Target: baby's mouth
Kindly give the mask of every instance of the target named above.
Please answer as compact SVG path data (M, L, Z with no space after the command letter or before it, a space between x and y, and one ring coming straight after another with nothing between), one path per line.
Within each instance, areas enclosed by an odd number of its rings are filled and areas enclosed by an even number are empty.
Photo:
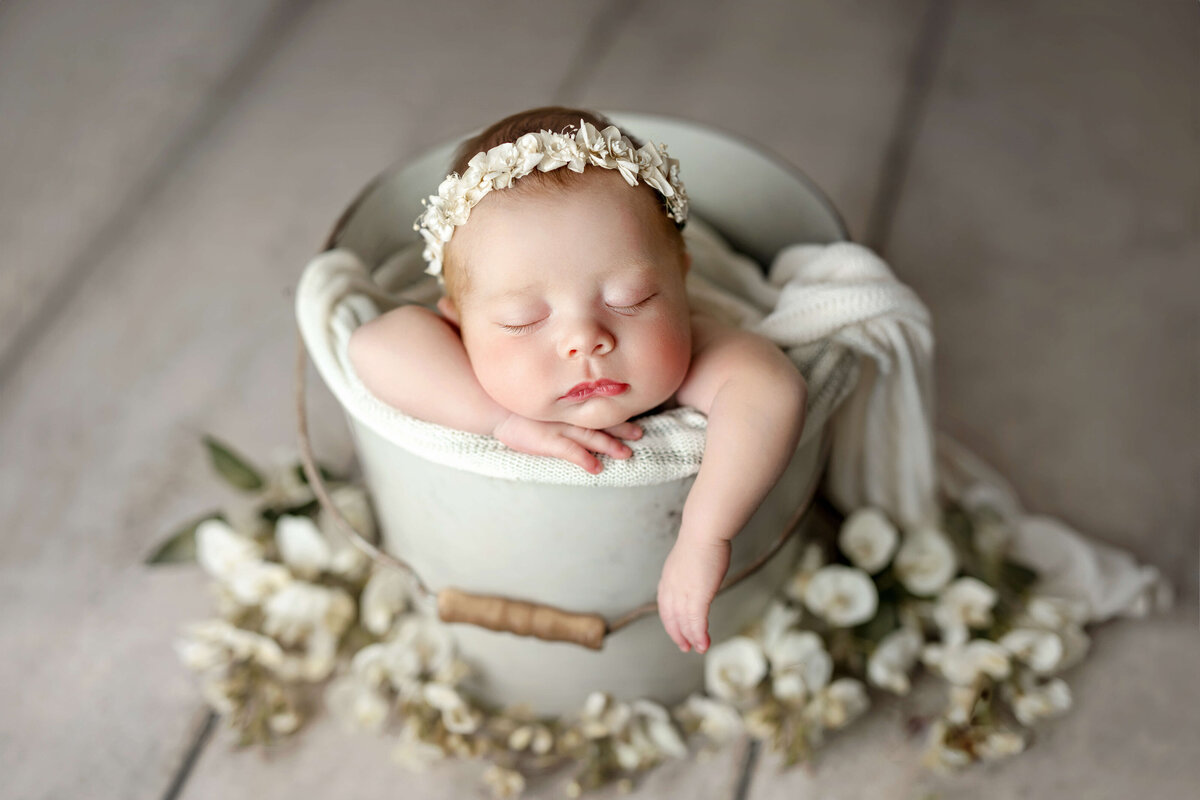
M577 401L599 396L610 397L619 395L629 390L629 385L605 379L591 382L585 382L578 384L562 396L558 400Z

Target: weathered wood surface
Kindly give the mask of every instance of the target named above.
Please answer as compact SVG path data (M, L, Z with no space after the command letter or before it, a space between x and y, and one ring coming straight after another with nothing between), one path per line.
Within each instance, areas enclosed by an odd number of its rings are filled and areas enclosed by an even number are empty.
M856 237L878 245L929 303L938 325L941 423L1010 475L1026 502L1139 552L1194 588L1197 506L1184 481L1197 472L1195 397L1195 233L1196 171L1187 172L1187 70L1194 65L1195 9L1121 15L1118 3L1085 19L1041 10L1063 4L891 3L691 3L687 12L641 2L556 6L530 2L408 6L380 1L213 3L169 11L141 0L95 5L59 0L0 8L0 238L7 256L0 278L0 568L3 796L161 798L178 776L184 797L282 797L315 788L364 796L463 796L471 765L410 778L385 761L386 748L320 724L273 758L231 752L221 732L197 740L207 713L169 645L183 623L208 614L203 578L193 570L146 570L140 558L173 525L228 498L208 472L199 437L211 431L254 455L295 453L291 410L292 292L299 271L350 197L383 166L516 109L553 100L690 117L753 138L801 166L832 196ZM1105 737L1099 713L1125 714L1150 733L1139 742L1166 793L1195 771L1167 742L1191 730L1161 695L1131 693L1104 702L1089 681L1127 680L1160 658L1195 663L1195 622L1188 615L1141 628L1126 623L1080 677L1078 716L1061 723ZM674 765L648 779L639 796L733 798L740 762L729 752L707 765ZM1087 751L1056 733L999 779L1003 786L1058 786L1057 771L1087 769ZM889 722L881 717L872 732L837 743L814 793L849 797L870 783L856 769ZM310 397L317 452L336 465L352 459L338 408L318 386ZM751 796L782 796L798 779L772 776L765 758L752 774ZM195 741L200 756L189 772L181 768ZM533 795L559 796L550 782Z

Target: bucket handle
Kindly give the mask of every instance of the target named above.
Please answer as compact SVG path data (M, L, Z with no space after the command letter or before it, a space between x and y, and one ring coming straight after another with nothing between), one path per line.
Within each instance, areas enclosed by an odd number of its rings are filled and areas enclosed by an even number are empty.
M652 601L637 607L611 622L599 614L570 612L550 606L502 597L479 595L448 587L432 593L409 563L382 550L359 533L343 516L331 499L315 462L308 429L306 394L307 349L298 327L295 395L302 466L308 482L321 506L339 531L356 547L374 561L398 570L411 579L421 600L426 606L435 605L440 620L446 623L466 623L497 631L535 637L543 640L573 643L594 650L600 650L606 636L657 610L657 603ZM727 576L717 593L724 592L757 571L778 551L797 528L810 508L819 481L813 479L804 498L788 521L780 535L764 553L733 575ZM817 462L822 470L831 448L831 438L827 428L822 434L821 454Z

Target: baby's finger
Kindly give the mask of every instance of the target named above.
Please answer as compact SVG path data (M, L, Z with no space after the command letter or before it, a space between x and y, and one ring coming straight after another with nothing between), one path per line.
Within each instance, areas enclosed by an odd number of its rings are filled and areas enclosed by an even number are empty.
M643 435L643 430L640 425L632 422L624 422L613 426L603 429L605 433L607 433L614 437L625 440L639 440Z
M690 649L690 645L680 629L680 617L674 602L667 595L660 599L660 613L666 632L681 651L686 652Z
M592 452L605 454L618 459L628 458L632 453L631 449L622 442L601 431L585 428L575 427L567 435Z
M707 631L707 621L706 614L698 610L690 610L686 612L682 627L684 635L695 648L698 653L706 652L710 643Z
M603 470L603 464L584 446L564 435L556 440L554 456L575 464L592 474L597 474Z

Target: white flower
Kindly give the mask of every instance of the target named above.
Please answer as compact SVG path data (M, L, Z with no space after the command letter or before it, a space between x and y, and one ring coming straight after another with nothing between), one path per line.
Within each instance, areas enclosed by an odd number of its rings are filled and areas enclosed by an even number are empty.
M1026 664L1039 674L1048 674L1054 672L1062 662L1064 654L1063 641L1057 634L1049 631L1030 628L1017 628L1007 632L998 642L1017 659Z
M331 548L310 517L305 516L281 515L276 523L276 540L283 562L299 577L305 579L313 579L329 566L332 555Z
M263 555L261 547L252 540L237 533L224 521L217 519L210 519L202 522L197 528L195 534L198 562L209 575L222 582L228 582L232 575L245 565L259 562Z
M761 646L752 639L742 636L735 636L711 648L705 658L705 684L707 692L714 697L735 703L752 699L756 688L767 673L767 661Z
M995 642L983 639L975 639L963 644L947 645L926 645L923 654L923 659L926 665L935 668L951 683L961 686L973 686L984 674L998 680L1008 677L1011 670L1008 653L1005 649Z
M301 505L312 501L315 496L311 488L307 483L302 471L291 460L291 455L281 450L272 455L272 464L267 470L266 484L259 496L259 504L288 507Z
M388 716L389 706L388 700L372 687L364 684L351 675L333 680L326 689L325 695L326 704L333 714L347 726L352 728L376 732L381 731Z
M982 740L976 742L974 746L976 755L984 761L993 761L1023 752L1026 740L1017 733L1010 731L1003 731L997 730L989 732Z
M952 546L944 533L931 527L908 533L895 558L895 571L903 585L914 594L922 596L933 595L944 587L953 577L957 570L957 562Z
M273 713L268 717L268 725L271 731L276 734L285 735L295 732L299 727L302 720L298 714L292 709L285 710Z
M414 723L408 723L403 728L398 738L398 744L392 753L393 760L400 765L412 771L425 771L433 763L445 758L448 753L436 742L422 740Z
M998 598L996 591L978 579L971 577L963 577L954 581L941 592L933 611L933 618L942 632L942 639L947 644L963 643L969 638L968 627L978 629L985 628L993 623L991 611Z
M666 709L660 705L648 700L643 699L632 702L635 728L642 733L659 752L675 758L683 758L687 756L687 747Z
M805 590L804 601L809 610L817 614L834 626L851 627L870 620L875 614L878 603L878 594L874 583L868 574L857 568L838 565L832 565L821 568L811 579Z
M825 687L832 676L833 662L820 637L811 631L790 631L782 636L767 653L770 661L773 694L781 700L803 702L805 698Z
M398 647L407 648L416 654L420 672L424 675L432 675L451 667L456 652L453 637L448 627L433 618L418 614L411 614L406 616L398 627L392 641Z
M277 669L283 661L283 650L276 641L266 636L239 628L223 620L208 620L192 624L185 628L185 637L176 647L178 653L186 662L189 658L202 669L223 667L235 661L251 661L271 669Z
M232 574L226 584L232 596L244 605L259 605L292 582L293 578L287 568L280 564L265 562L251 562L241 566Z
M1006 685L1004 689L1015 716L1023 725L1031 726L1040 719L1056 716L1069 709L1072 704L1072 695L1069 687L1061 678L1054 678L1039 684L1030 676L1021 676L1015 685Z
M929 745L922 759L923 763L936 772L945 773L964 767L973 760L972 755L964 750L957 742L951 743L948 739L947 735L950 729L945 720L939 719L930 727Z
M949 692L949 702L945 717L948 722L957 725L967 725L974 715L975 706L981 692L977 685L963 686L951 684Z
M581 730L584 736L590 739L595 739L621 735L632 720L632 710L628 704L614 701L607 693L593 692L587 697L581 716Z
M784 634L800 621L801 615L800 609L778 600L773 600L769 605L762 619L760 629L760 636L763 649L769 652Z
M411 585L409 578L397 570L388 568L377 568L367 580L360 597L361 617L363 626L372 633L382 636L389 630L395 618L410 607Z
M811 578L824 564L824 558L822 548L817 543L809 543L804 549L798 566L790 581L785 587L785 593L792 601L803 602L804 595Z
M875 685L901 695L907 694L911 689L910 674L920 655L924 637L916 630L908 627L903 627L884 636L868 658L867 673L868 680Z
M866 711L869 707L869 699L864 685L858 680L851 678L841 678L828 685L817 694L813 701L810 713L817 717L826 728L835 729L842 728Z
M482 778L492 791L492 796L498 800L506 800L520 796L524 790L526 785L525 780L521 773L515 770L502 767L496 764L491 764L484 772Z
M1022 612L1017 618L1017 625L1024 627L1034 627L1055 631L1072 626L1080 626L1088 621L1087 605L1080 601L1041 595L1031 597Z
M263 631L287 646L295 645L303 641L316 631L323 630L339 637L354 619L355 609L353 600L348 593L339 588L330 588L294 580L268 598L264 605Z
M854 511L844 522L839 534L839 546L854 565L871 574L875 574L887 566L896 548L899 537L895 527L882 512L875 508L865 507Z
M716 744L723 744L734 739L743 732L744 726L741 714L730 705L698 694L692 694L685 702L684 711L699 720L699 732Z
M431 706L441 712L443 724L450 733L471 734L478 729L482 721L482 715L479 711L472 709L455 689L438 683L426 683L423 692L425 701Z

